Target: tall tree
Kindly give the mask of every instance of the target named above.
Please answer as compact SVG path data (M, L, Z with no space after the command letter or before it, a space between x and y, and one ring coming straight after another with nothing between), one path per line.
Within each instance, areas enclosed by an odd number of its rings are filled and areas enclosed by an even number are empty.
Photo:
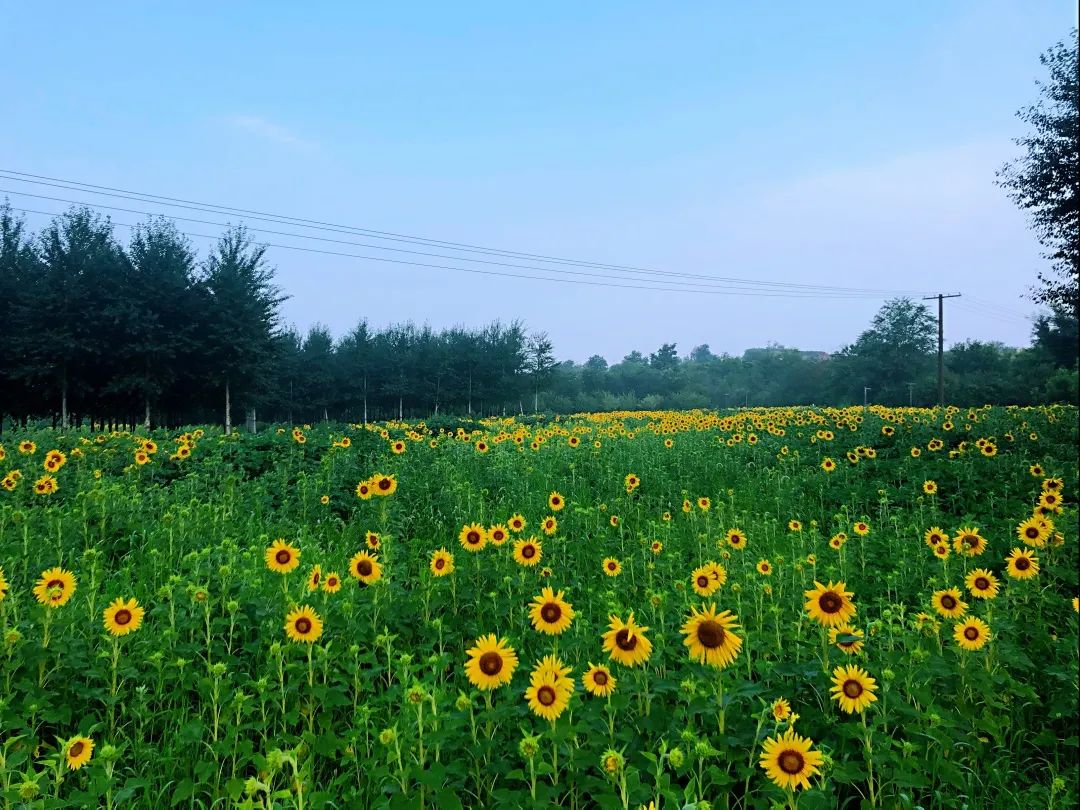
M1039 273L1040 286L1033 290L1034 299L1045 304L1069 307L1075 314L1080 306L1080 154L1076 141L1080 135L1080 115L1078 111L1078 56L1077 33L1075 28L1070 38L1053 46L1039 58L1049 73L1049 81L1037 83L1041 97L1037 103L1019 111L1018 116L1034 130L1015 142L1025 150L1021 157L1005 166L998 172L999 182L1018 206L1029 214L1032 224L1052 263L1051 274Z
M554 355L553 345L546 332L538 331L532 333L529 337L526 345L527 371L533 388L534 398L534 413L539 410L538 406L539 392L549 384L557 362Z

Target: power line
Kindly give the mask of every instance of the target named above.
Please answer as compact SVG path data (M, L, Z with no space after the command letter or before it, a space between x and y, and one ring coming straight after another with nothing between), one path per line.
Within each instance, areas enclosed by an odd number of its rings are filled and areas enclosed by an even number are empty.
M491 248L472 244L430 239L411 235L343 225L318 220L301 218L153 194L0 168L0 176L13 181L59 188L95 195L126 199L158 205L221 214L243 214L249 218L310 229L350 234L360 234L373 238L487 255L538 260L543 262L611 270L623 273L668 276L747 284L757 288L795 289L837 292L857 292L878 295L921 295L922 291L844 287L673 272L625 265L609 264ZM462 257L446 257L462 261L475 261Z
M699 294L730 295L753 297L817 299L826 298L850 299L872 297L859 294L829 294L798 291L754 291L702 289L690 289L691 284L683 282L687 287L677 288L586 281L569 278L556 278L426 263L357 254L273 243L263 243L267 247L317 254L352 258L425 268L450 270L469 273L513 278L560 282L580 285L665 292L679 292ZM55 212L12 207L13 211L55 217ZM178 230L177 232L189 237L216 240L217 236ZM113 225L129 228L137 228L141 225L112 221ZM553 269L546 272L558 272Z
M472 258L466 258L344 240L287 232L249 226L251 231L308 240L383 250L435 258L439 258L566 275L625 280L624 276L585 272ZM6 193L39 199L85 206L89 208L138 214L150 217L166 215L134 209L4 189L0 189L0 193ZM797 289L792 291L802 297L850 297L854 298L879 297L875 294L861 292L858 288L836 288L835 292ZM698 288L708 288L730 290L762 290L750 285L721 283L717 284L701 284L663 279L666 283ZM211 221L169 214L169 219L228 228L229 223ZM691 274L672 273L673 276L693 278L712 278ZM48 214L43 212L20 208L15 210L38 214ZM654 283L652 279L641 279L642 282ZM364 257L379 261L383 257ZM767 288L761 291L772 291Z

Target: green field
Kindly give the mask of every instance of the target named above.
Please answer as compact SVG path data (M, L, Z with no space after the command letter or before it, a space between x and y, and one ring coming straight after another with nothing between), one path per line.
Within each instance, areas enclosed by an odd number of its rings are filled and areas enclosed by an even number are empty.
M0 454L0 791L5 807L705 807L1074 807L1078 800L1077 409L1057 407L959 409L764 409L727 412L642 412L458 423L299 426L226 436L219 429L111 434L43 429L3 435Z

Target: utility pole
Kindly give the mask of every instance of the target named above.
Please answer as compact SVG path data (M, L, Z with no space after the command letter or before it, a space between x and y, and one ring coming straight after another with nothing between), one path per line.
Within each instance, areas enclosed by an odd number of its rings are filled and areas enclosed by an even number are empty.
M938 402L940 408L945 406L944 388L943 337L943 300L946 298L953 298L960 297L960 293L952 294L939 294L932 296L924 297L923 300L932 300L936 298L938 302L938 314L937 318L938 332Z

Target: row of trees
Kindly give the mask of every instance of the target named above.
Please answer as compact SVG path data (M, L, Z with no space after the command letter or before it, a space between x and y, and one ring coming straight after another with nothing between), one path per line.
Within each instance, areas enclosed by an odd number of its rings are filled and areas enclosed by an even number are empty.
M750 350L738 357L714 353L704 344L682 358L672 342L647 355L634 351L612 366L596 355L583 364L557 362L546 334L528 333L521 322L440 330L408 323L376 329L364 321L338 340L318 324L304 334L281 325L279 306L285 298L276 287L264 252L240 227L226 231L203 261L170 221L154 219L134 230L128 246L118 244L109 221L86 209L74 208L32 236L6 206L0 209L0 323L4 323L4 350L0 355L0 413L24 420L38 416L58 422L174 424L222 419L230 427L234 408L265 420L304 422L330 418L353 421L452 414L485 415L542 410L558 411L861 402L868 388L872 401L890 404L929 404L935 399L935 323L924 305L907 299L890 300L855 342L834 355L775 346ZM1035 323L1033 346L1018 350L991 343L968 342L952 347L946 355L947 386L952 402L1021 403L1076 400L1077 320L1067 308L1057 306Z

